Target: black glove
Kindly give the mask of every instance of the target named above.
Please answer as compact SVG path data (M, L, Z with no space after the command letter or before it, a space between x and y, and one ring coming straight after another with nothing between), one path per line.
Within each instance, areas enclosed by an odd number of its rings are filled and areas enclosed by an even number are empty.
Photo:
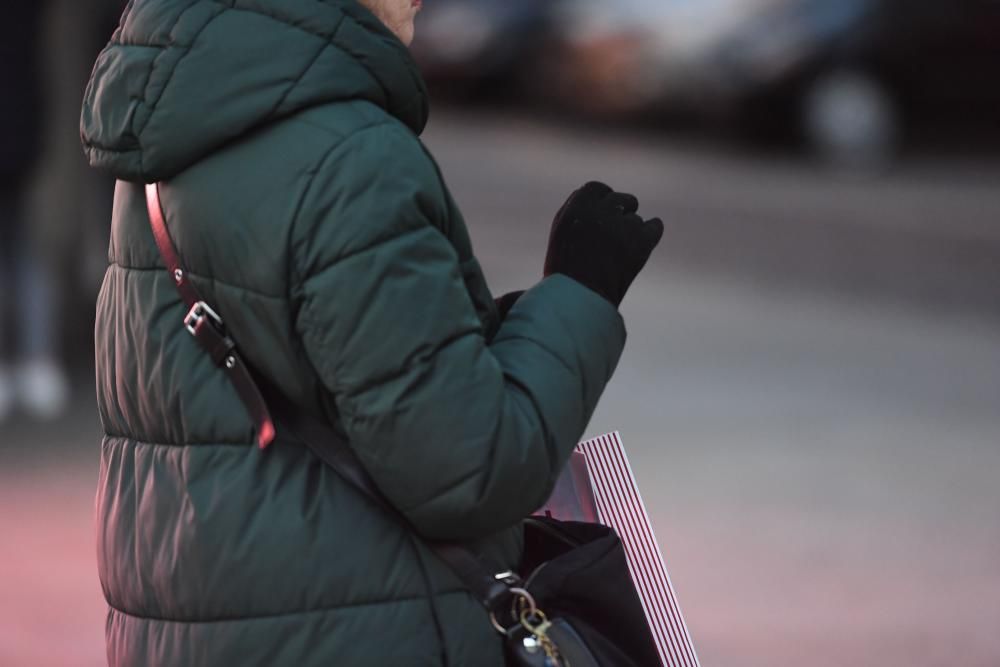
M579 282L605 298L615 306L619 306L627 290L647 261L663 234L663 222L657 218L645 221L637 214L638 200L632 195L616 192L602 183L590 182L572 194L554 219L544 269L545 276L561 273Z

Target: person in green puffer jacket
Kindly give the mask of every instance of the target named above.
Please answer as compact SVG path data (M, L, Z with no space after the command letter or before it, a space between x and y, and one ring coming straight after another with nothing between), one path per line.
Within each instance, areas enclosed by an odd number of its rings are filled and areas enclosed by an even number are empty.
M191 283L225 320L245 359L285 397L343 434L383 493L408 519L420 538L466 541L499 570L515 568L521 553L521 520L545 501L609 379L625 344L625 329L616 307L662 234L662 223L639 218L635 199L592 182L574 194L555 220L544 279L499 310L486 284L462 219L433 160L418 139L428 117L426 90L406 49L419 1L386 0L133 0L94 68L81 115L83 142L91 163L117 177L108 267L96 307L97 392L104 435L96 506L99 574L109 609L105 632L109 665L498 666L504 662L502 643L481 606L414 534L378 509L281 428L268 450L255 447L254 425L226 377L180 325L186 310L161 262L150 228L142 184L158 182L167 223Z

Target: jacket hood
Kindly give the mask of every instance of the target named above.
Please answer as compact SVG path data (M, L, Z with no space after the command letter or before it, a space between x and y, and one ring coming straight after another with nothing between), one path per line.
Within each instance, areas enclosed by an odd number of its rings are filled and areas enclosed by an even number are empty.
M385 109L419 135L428 120L427 90L406 47L373 15L354 0L132 0L122 19L121 25L98 58L86 91L81 120L81 135L90 163L124 180L151 182L169 178L228 142L253 129L312 106L352 99L365 99Z

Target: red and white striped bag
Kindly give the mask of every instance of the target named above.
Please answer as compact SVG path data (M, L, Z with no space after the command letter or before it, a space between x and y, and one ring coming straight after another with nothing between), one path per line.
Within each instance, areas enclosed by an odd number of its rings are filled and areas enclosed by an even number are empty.
M640 599L661 660L665 667L699 667L698 659L672 585L666 566L619 435L615 432L579 444L549 501L537 514L561 520L595 522L614 528L621 539L626 553L630 575Z

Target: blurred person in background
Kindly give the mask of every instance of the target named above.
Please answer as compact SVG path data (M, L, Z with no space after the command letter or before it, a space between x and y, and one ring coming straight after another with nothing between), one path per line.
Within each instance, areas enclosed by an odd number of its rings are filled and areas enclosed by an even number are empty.
M0 148L0 304L0 420L7 418L17 403L36 418L54 418L62 412L68 400L68 384L57 353L53 275L39 253L34 219L29 212L26 193L42 150L41 134L43 117L40 70L42 16L46 7L44 2L16 2L5 7L0 25L0 88L6 101L0 108L3 132Z
M72 370L91 370L91 338L78 333L92 329L92 304L107 262L108 235L107 224L113 180L89 168L79 149L79 113L84 91L96 55L105 44L125 4L124 0L48 0L42 4L41 27L37 41L43 48L37 67L40 78L39 88L43 102L37 166L25 200L26 215L31 219L38 260L52 278L53 330L63 334L56 342Z
M165 217L184 268L179 280L189 282L224 318L243 355L272 390L345 435L378 487L424 539L470 542L497 571L516 568L523 548L522 519L545 502L617 365L626 337L618 306L663 233L662 222L640 218L636 198L592 182L575 192L555 218L541 281L522 294L494 302L470 242L467 228L431 157L418 138L428 119L427 92L408 51L420 0L255 0L234 5L206 0L135 0L94 68L81 115L84 143L92 164L117 176L110 260L98 301L96 337L98 400L104 433L97 505L99 572L109 611L105 634L111 665L466 665L501 667L502 642L481 605L413 534L350 487L299 441L282 432L266 451L257 450L253 424L228 379L183 328L184 306L153 242L144 183L158 183Z

